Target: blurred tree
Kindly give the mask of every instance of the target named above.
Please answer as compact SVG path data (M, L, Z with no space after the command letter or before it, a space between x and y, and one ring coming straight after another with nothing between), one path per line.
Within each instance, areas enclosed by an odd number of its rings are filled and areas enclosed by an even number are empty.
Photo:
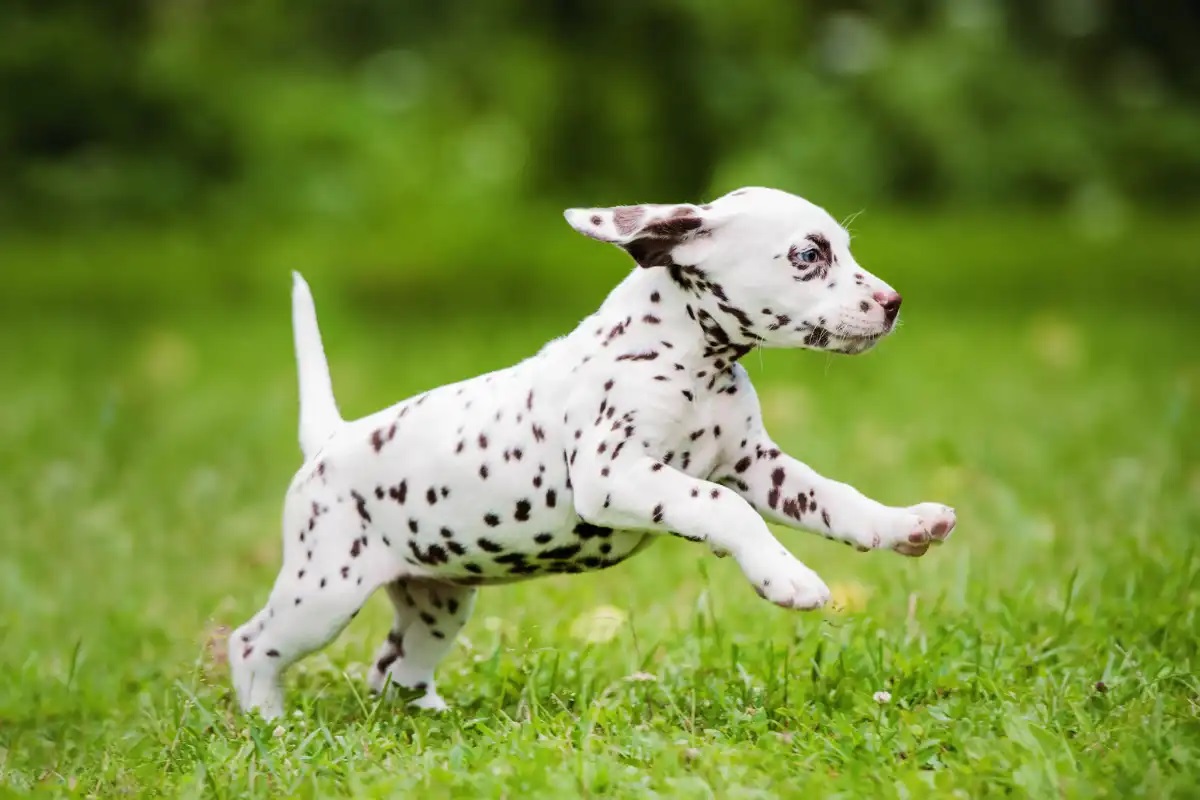
M414 190L418 175L445 185L448 198L491 192L611 199L700 197L735 183L772 182L858 203L1049 204L1097 191L1138 202L1200 201L1200 9L1188 0L953 0L785 2L686 0L598 5L577 0L415 3L390 0L261 0L252 4L209 0L11 0L0 6L0 168L7 177L0 198L0 215L14 219L194 213L214 194L244 193L259 210L288 208L315 195L366 208ZM375 176L398 147L414 162L408 180ZM325 186L298 192L294 180Z

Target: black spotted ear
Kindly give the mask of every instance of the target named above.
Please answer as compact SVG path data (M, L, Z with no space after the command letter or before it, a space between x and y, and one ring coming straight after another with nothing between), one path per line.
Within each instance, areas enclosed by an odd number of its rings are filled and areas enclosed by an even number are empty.
M577 231L591 238L618 245L627 251L641 267L665 266L671 264L670 252L693 234L706 226L703 209L690 205L661 205L646 204L608 208L569 209L564 212L565 219Z

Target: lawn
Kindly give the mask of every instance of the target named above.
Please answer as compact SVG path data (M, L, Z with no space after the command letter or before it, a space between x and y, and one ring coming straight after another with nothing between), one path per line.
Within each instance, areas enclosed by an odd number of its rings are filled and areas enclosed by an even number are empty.
M1194 305L1128 301L1039 305L1018 293L967 304L907 294L904 327L869 356L851 359L796 352L753 353L746 359L776 440L803 460L893 505L936 499L957 507L959 527L949 543L914 561L889 553L860 554L806 533L781 531L781 539L834 588L835 606L817 613L786 612L756 598L734 563L678 540L663 541L612 571L489 589L438 676L450 713L414 713L365 693L365 669L391 621L388 603L376 597L337 642L288 674L288 717L279 725L244 718L233 708L221 635L260 606L277 568L281 493L299 462L284 269L275 300L115 315L29 308L0 320L4 398L0 408L0 505L5 515L0 581L0 786L15 794L219 796L632 797L1196 796L1200 789L1200 455L1198 331ZM590 287L534 313L427 319L420 312L359 317L336 305L323 315L336 389L346 415L362 414L421 389L510 363L566 329L600 300ZM313 284L320 302L339 280L332 271Z

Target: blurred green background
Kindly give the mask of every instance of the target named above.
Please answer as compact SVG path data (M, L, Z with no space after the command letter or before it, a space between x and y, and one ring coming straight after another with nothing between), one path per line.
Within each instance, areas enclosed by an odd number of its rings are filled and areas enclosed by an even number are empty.
M613 255L574 240L558 216L561 207L640 201L700 201L745 184L792 189L856 223L870 265L909 293L966 291L990 304L1078 299L1190 303L1197 298L1195 212L1200 203L1200 10L1185 0L922 0L904 3L671 0L641 3L263 0L249 4L208 0L9 0L0 6L0 226L6 289L0 302L19 311L55 306L124 316L281 297L293 267L315 278L319 299L375 305L391 314L541 308L564 293L588 291L582 313L617 276Z
M517 0L2 0L0 7L0 784L71 786L101 796L229 781L232 797L298 784L323 797L348 781L467 781L518 768L536 782L576 779L546 766L574 749L573 720L595 710L586 686L622 686L632 670L661 673L663 690L712 699L688 742L703 750L715 796L735 796L739 763L778 778L856 776L863 797L896 780L898 796L1016 790L1043 797L1108 785L1117 797L1192 795L1199 750L1200 468L1200 7L1186 0L1038 0L521 2ZM560 218L565 206L701 201L753 183L795 191L850 222L857 259L905 295L903 327L866 358L759 352L745 358L775 437L789 452L891 504L948 501L961 515L954 541L918 561L854 553L790 531L780 537L836 589L851 611L794 616L761 604L731 565L672 541L605 573L491 589L441 674L443 694L467 716L364 718L355 678L390 622L384 601L375 599L336 645L298 670L305 713L333 731L364 730L376 763L364 746L332 766L289 761L287 741L245 752L220 658L221 633L257 609L278 566L279 499L298 461L288 273L300 269L313 285L341 409L356 417L432 386L513 364L590 313L632 265L623 253L576 236ZM663 797L693 769L676 758L682 722L649 695L630 703L612 695L661 771ZM630 729L616 726L580 745L579 787L603 794L585 774L603 760L618 786L628 779ZM570 630L599 603L629 609L633 623L612 647L581 651ZM561 734L505 744L454 726L523 718L529 706L547 709ZM461 733L480 759L439 776L404 760L450 746ZM896 727L914 743L870 742L877 687L896 694ZM570 676L539 683L539 651L573 653ZM1018 720L1052 737L1053 756L1039 755L1008 727ZM728 687L742 678L786 700L747 700ZM995 654L983 679L972 642ZM822 664L839 664L840 684L817 679ZM710 608L718 636L694 634Z

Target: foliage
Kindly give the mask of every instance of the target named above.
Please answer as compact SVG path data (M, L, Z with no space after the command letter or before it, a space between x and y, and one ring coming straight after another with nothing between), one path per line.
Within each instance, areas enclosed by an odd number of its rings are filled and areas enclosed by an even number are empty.
M1183 0L1162 0L1149 15L1136 0L1001 3L997 0L947 0L906 3L716 3L700 0L608 4L501 2L400 3L378 0L235 3L140 0L13 1L0 10L8 46L0 50L0 168L14 177L4 189L0 214L24 221L139 219L212 212L289 219L384 217L541 196L572 203L700 197L748 183L785 185L829 203L970 205L1173 204L1200 199L1200 68L1195 57L1196 10Z

